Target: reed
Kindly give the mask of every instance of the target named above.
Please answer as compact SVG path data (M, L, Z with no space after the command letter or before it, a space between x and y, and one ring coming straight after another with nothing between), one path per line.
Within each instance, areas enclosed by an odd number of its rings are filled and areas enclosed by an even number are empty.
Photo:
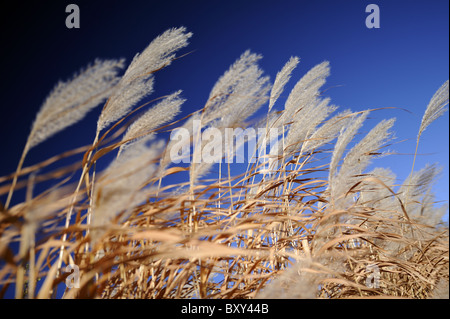
M394 137L394 119L382 120L366 134L357 134L371 111L353 112L348 109L334 115L337 109L321 90L330 71L329 62L318 64L297 81L283 106L279 99L300 59L293 56L277 75L273 85L257 63L263 56L245 51L214 85L202 109L184 118L178 118L184 100L180 91L144 103L143 99L153 92L153 84L161 70L178 59L174 52L185 48L191 35L183 27L166 31L134 58L121 77L117 72L125 65L123 60L98 60L71 80L57 85L38 113L16 172L1 178L0 194L8 198L0 214L0 297L13 288L17 298L260 298L448 298L449 266L449 225L441 221L448 207L436 204L432 192L433 181L440 174L438 165L430 165L416 172L400 184L390 169L378 168L368 171L368 165L381 155L388 156L382 151ZM21 168L28 150L82 118L102 101L104 105L97 123L97 131L92 145L65 153L33 166ZM227 128L249 128L259 123L262 128L279 130L275 136L264 135L264 142L275 139L279 142L253 153L239 173L232 169L234 163L196 161L206 154L224 149L222 142L201 140L201 136L224 135ZM417 142L427 126L445 112L448 99L448 80L432 98L419 128ZM191 138L185 141L164 141L161 131L184 128ZM70 288L65 284L69 274L64 271L66 265L77 265L80 276L80 288ZM175 163L170 159L175 146L189 151L190 164ZM51 189L34 195L37 183L58 178ZM26 188L27 197L11 206L12 193L19 188ZM65 167L55 166L56 161L72 155L75 163ZM267 115L253 120L265 106ZM107 164L105 170L97 171L99 161ZM44 176L40 172L42 167L51 169ZM209 172L219 169L219 179ZM195 120L202 121L199 127L192 126ZM236 152L218 158L224 160ZM73 176L81 178L73 184ZM13 249L18 240L20 248Z

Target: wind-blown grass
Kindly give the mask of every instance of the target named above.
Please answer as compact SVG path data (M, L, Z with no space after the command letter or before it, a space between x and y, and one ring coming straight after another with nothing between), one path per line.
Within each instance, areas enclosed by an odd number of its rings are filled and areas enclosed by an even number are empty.
M38 115L25 149L33 147L83 117L86 112L102 101L106 101L98 121L96 136L92 144L29 167L18 166L17 172L1 178L0 195L9 194L0 215L0 297L13 288L17 298L60 298L57 289L64 290L63 298L433 298L448 297L449 267L448 225L440 220L448 208L434 202L431 185L440 172L437 165L426 166L399 184L394 172L384 168L367 169L394 137L394 119L382 120L365 135L357 135L371 110L356 112L346 110L334 115L338 108L320 91L331 69L328 61L317 65L297 82L282 106L279 98L299 61L296 57L291 58L277 75L272 86L257 63L263 56L245 51L214 85L202 110L177 119L184 101L180 91L145 104L143 98L153 92L153 84L158 73L176 59L175 52L185 47L191 35L183 27L166 31L135 57L121 78L116 75L123 60L99 61L69 82L58 85ZM249 128L254 122L253 114L267 106L267 116L257 120L265 129L278 128L275 137L264 136L265 141L277 138L279 143L253 156L266 154L237 174L232 172L232 164L197 162L205 150L223 149L222 144L199 141L201 134L224 133L226 128ZM178 127L186 128L191 138L182 145L189 151L190 164L174 164L170 156L174 141L164 142L159 132ZM448 96L448 80L432 98L419 129L418 139L428 125L445 112ZM67 288L65 265L76 265L80 272L80 288ZM51 179L59 180L50 190L34 195L35 184ZM10 206L13 189L25 188L26 197ZM54 162L68 156L77 157L70 166L55 168ZM103 171L97 171L96 162L108 164ZM54 168L43 175L39 172L43 167ZM194 120L201 120L201 127L193 128ZM48 118L59 128L48 127ZM77 90L70 89L73 82Z

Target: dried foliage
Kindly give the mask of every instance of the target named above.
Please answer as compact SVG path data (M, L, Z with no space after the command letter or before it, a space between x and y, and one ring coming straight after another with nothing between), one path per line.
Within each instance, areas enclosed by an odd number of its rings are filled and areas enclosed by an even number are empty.
M441 219L448 209L434 202L431 186L440 171L436 165L427 166L399 184L393 172L382 167L367 171L367 167L393 137L394 120L383 120L364 136L356 136L371 110L355 113L347 110L330 117L337 108L319 91L329 73L329 62L320 63L296 83L280 112L273 111L299 59L292 57L278 74L272 87L257 64L262 56L246 51L218 81L202 110L193 114L181 125L192 137L182 145L190 151L191 165L173 164L169 158L174 141L166 143L159 136L162 126L171 127L183 101L178 91L144 109L149 103L137 104L153 90L153 81L159 70L173 62L176 51L186 46L190 33L180 28L169 30L153 41L143 53L135 57L121 79L116 78L116 71L123 61L99 61L68 83L59 84L39 112L25 149L30 148L83 117L83 113L107 98L98 122L97 135L91 147L75 150L27 168L18 167L17 173L1 178L0 196L9 193L8 202L0 213L0 296L13 289L17 298L398 298L448 298L449 266L448 226ZM226 128L247 128L253 114L266 104L268 108L267 116L257 122L268 128L278 128L278 143L268 151L271 160L250 162L240 175L233 174L231 164L195 162L205 149L223 149L221 144L197 144L200 134L223 133ZM432 99L420 127L419 136L427 126L444 112L448 97L448 81ZM79 288L67 288L70 277L65 265L79 266ZM56 160L69 156L79 156L85 154L69 167L53 166ZM26 191L26 198L8 207L13 191L21 187ZM55 186L37 195L33 191L40 182L55 179ZM99 139L99 132L116 122L113 126ZM95 163L109 164L99 173ZM192 128L193 120L201 120L201 127ZM39 172L42 167L54 168L43 175ZM139 109L142 113L139 117L130 116ZM79 183L72 180L81 173Z

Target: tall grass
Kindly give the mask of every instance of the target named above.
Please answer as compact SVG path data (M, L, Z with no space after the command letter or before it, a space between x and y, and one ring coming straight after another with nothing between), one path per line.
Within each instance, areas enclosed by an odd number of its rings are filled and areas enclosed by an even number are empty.
M448 225L441 221L448 208L435 204L431 187L440 170L435 164L413 172L404 183L398 183L394 172L383 168L368 169L369 164L379 156L386 155L385 148L393 138L394 119L383 120L365 135L357 134L371 110L360 112L344 111L334 114L338 108L325 97L322 88L329 73L329 62L323 62L305 74L287 95L284 106L277 102L300 59L292 57L277 75L273 87L258 65L261 56L246 51L224 74L213 87L203 109L183 118L176 118L184 101L181 91L143 103L143 98L151 94L157 73L179 58L174 53L185 47L191 35L183 27L166 31L132 60L122 77L117 76L118 69L123 67L124 61L98 61L68 82L59 84L49 96L37 116L16 172L0 178L0 194L8 197L0 215L0 296L14 289L16 298L378 298L448 298L449 266ZM223 134L227 128L248 128L252 126L278 130L276 135L264 135L255 161L244 163L247 167L236 174L232 163L198 161L203 153L223 148L222 144L212 145L200 139L204 132ZM105 101L92 145L73 150L29 167L22 167L27 151L81 118L101 101ZM422 125L418 126L418 139L428 125L443 113L448 102L448 85L447 81L438 91L426 109ZM163 141L161 131L171 131L177 127L186 128L191 137L186 141ZM189 164L174 164L170 152L176 143L189 151ZM65 271L67 265L76 265L80 272L80 288L67 288L70 272ZM34 195L35 185L55 179L54 187ZM55 168L55 162L70 156L77 159L69 166ZM255 120L253 114L264 112L265 106L267 115ZM103 171L96 171L99 161L107 165ZM200 126L193 127L194 120L200 120ZM49 172L41 174L41 168L48 168Z

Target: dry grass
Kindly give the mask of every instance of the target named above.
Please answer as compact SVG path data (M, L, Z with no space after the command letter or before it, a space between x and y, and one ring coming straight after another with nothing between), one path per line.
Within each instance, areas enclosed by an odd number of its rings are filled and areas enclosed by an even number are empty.
M19 189L25 189L25 199L11 207L3 207L0 216L0 296L15 288L17 298L54 298L68 276L64 265L76 264L80 271L80 288L66 288L63 298L431 298L448 297L449 267L448 225L440 221L447 207L436 207L431 192L432 179L439 173L434 165L412 174L404 183L397 184L392 172L384 169L366 170L371 160L377 157L392 137L393 120L383 121L349 150L349 146L370 110L357 113L346 111L330 117L336 108L323 98L320 90L330 69L327 62L320 64L301 79L289 95L284 110L272 110L299 58L292 58L280 74L272 94L257 64L260 57L246 52L217 83L203 109L191 115L183 126L189 129L193 119L203 119L202 130L214 128L221 132L227 127L249 127L249 117L265 103L270 102L267 117L259 121L264 128L279 128L278 157L271 157L269 169L260 162L248 163L240 175L232 175L233 163L174 165L167 161L171 145L157 140L161 131L176 128L184 118L163 127L165 121L163 114L155 114L158 123L152 122L147 111L131 137L124 138L134 116L149 104L142 104L132 112L130 108L151 91L155 73L176 59L173 52L185 46L190 35L181 28L171 30L155 40L143 54L136 56L122 80L117 80L103 109L97 135L92 145L71 151L29 167L19 167L16 173L1 178L0 195L12 194ZM76 158L71 166L56 168L43 175L38 172L43 168L53 168L56 161L69 156ZM54 187L37 195L33 191L37 183L58 178ZM448 102L448 90L439 90L439 113ZM107 154L114 154L114 159L104 171L96 172L97 163L110 160ZM192 139L186 147L191 148L196 141L195 131L191 128ZM183 100L177 100L174 115ZM121 101L128 94L132 101ZM81 177L75 184L72 176Z

